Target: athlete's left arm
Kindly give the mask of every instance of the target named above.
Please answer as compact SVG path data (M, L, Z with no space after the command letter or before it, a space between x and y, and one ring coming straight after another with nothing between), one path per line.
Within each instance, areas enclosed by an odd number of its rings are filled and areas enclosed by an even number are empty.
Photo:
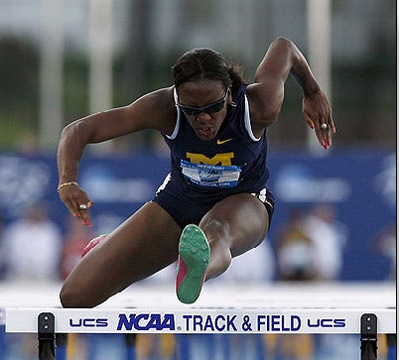
M292 41L279 37L270 46L265 56L258 67L255 77L255 82L247 87L247 94L249 99L252 130L255 136L259 137L267 126L271 125L277 118L283 102L284 96L284 86L287 79L290 74L295 78L302 88L304 93L303 106L303 114L308 125L315 130L316 134L321 145L327 148L331 143L331 132L335 133L335 126L332 117L330 103L314 76L304 56ZM328 124L328 129L322 129L320 124Z

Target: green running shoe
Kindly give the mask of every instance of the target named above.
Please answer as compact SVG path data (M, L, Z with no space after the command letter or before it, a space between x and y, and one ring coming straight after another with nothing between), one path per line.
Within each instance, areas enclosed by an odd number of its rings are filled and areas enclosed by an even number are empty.
M210 248L205 235L201 229L197 225L190 224L184 228L180 238L179 247L179 254L176 279L176 291L178 299L183 303L188 304L194 303L197 299L201 291L205 276L205 272L210 260Z

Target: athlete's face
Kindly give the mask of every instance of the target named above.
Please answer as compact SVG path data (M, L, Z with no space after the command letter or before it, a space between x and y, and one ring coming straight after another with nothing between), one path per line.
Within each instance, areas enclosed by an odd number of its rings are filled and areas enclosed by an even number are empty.
M200 81L192 81L181 84L177 89L178 95L178 102L188 121L200 139L206 141L213 140L216 136L227 114L227 103L231 101L231 93L230 89L226 89L222 82L205 79ZM195 109L184 109L185 107L194 108L206 108L197 114Z

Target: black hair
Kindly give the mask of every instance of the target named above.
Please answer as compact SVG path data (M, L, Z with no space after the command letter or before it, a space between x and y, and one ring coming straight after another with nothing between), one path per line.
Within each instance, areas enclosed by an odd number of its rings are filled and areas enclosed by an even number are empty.
M205 79L221 81L227 89L231 85L233 91L237 90L245 82L243 78L242 72L240 67L235 65L228 65L223 56L218 52L214 50L206 48L202 48L200 49L194 49L182 55L172 67L175 85L177 87L180 85L189 81L197 81Z

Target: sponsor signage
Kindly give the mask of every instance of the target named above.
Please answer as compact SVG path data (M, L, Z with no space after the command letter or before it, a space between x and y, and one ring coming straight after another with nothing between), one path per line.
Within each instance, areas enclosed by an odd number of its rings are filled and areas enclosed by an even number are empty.
M72 331L85 329L90 331L94 328L108 330L112 332L180 332L207 333L215 333L219 332L238 333L252 332L261 333L270 333L311 332L315 330L337 328L345 329L347 321L345 318L291 315L273 314L275 313L263 314L182 314L164 313L120 313L112 317L69 317L68 324Z
M257 309L240 310L228 309L219 311L215 309L201 309L197 310L160 312L148 310L144 311L138 311L91 309L50 309L55 316L55 331L65 333L314 333L360 333L360 319L364 312L358 309L288 309L284 310L274 309L267 310ZM6 332L37 332L37 316L45 310L33 309L9 308L7 312ZM371 313L375 313L379 320L379 332L388 333L396 330L394 309L376 309Z

